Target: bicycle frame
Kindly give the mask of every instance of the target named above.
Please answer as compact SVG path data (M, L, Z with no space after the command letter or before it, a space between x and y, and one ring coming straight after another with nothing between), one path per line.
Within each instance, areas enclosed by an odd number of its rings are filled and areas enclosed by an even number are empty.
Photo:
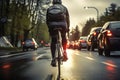
M58 75L57 80L60 80L61 72L61 67L62 61L62 57L63 49L62 44L61 40L62 42L61 38L61 34L60 29L57 29L58 34L57 35L57 42L56 46L57 54L58 68Z

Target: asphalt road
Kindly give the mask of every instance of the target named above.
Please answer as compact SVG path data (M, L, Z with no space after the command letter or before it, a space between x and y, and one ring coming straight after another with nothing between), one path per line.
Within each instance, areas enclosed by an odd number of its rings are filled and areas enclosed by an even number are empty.
M88 51L85 49L80 50L82 51L69 49L67 50L68 54L68 61L63 63L63 64L61 67L62 72L61 76L61 80L120 80L120 75L119 77L120 69L120 62L119 60L120 56L120 52L112 52L112 54L110 57L100 56L97 54L97 50L93 52L92 51ZM5 56L0 57L0 63L1 61L0 68L0 80L56 80L57 74L57 67L51 67L50 63L51 61L51 56L49 47L45 48L39 48L39 49L35 51L31 50L27 52L21 53L20 54L22 55L8 56L9 57Z

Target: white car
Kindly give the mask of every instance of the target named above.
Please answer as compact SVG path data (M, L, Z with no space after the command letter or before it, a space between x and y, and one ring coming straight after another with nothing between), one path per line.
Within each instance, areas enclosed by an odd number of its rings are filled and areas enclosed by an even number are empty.
M87 36L81 36L79 39L79 44L80 48L79 49L83 48L87 48L87 43L86 39L87 41Z

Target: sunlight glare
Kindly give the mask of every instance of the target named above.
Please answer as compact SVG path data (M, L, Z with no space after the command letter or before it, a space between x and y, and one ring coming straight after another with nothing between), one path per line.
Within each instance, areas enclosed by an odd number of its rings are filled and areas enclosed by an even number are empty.
M67 50L67 54L68 58L67 62L64 62L63 64L64 68L67 68L65 69L69 68L68 69L71 68L75 65L73 65L73 61L72 54L74 52L68 49Z

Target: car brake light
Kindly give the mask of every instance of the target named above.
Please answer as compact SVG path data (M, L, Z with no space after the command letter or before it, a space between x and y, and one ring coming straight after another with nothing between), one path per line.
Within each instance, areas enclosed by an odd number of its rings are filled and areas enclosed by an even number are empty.
M94 32L93 35L96 36L96 32Z
M107 32L107 36L112 36L112 33L109 29Z
M2 68L4 69L7 69L11 67L11 65L10 64L6 64L5 65L4 64Z
M33 45L36 43L32 42Z
M25 44L23 41L22 44Z
M86 41L84 40L80 40L80 42L84 43Z

